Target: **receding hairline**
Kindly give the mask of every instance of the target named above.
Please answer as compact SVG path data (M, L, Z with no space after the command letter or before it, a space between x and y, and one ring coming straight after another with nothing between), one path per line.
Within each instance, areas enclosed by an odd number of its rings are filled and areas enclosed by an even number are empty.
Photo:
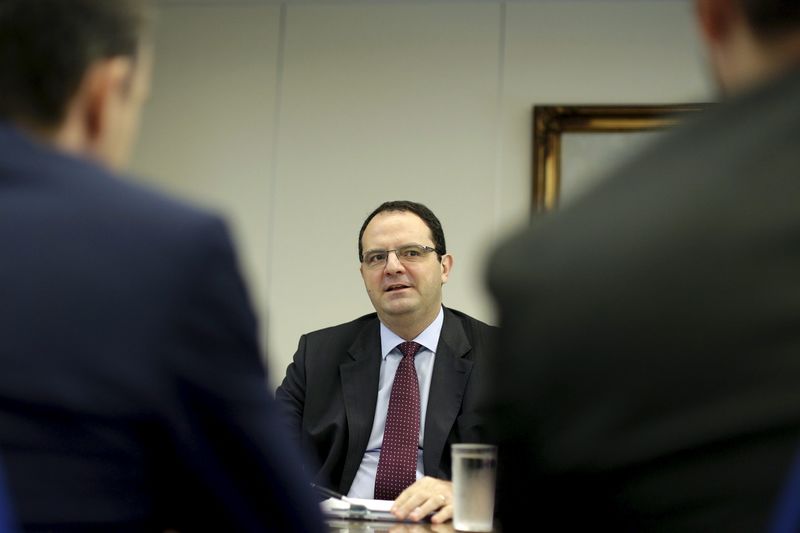
M422 217L410 209L398 208L388 208L379 212L374 214L364 226L359 239L361 248L363 249L363 238L370 224L377 218L385 214L402 214L406 213L414 216L421 221L427 230L429 239L435 246L436 244L434 237L433 230Z

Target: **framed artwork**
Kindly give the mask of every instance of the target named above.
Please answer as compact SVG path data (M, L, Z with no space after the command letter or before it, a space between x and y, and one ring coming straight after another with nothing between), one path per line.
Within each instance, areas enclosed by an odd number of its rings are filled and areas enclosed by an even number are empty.
M703 110L707 104L670 104L666 105L543 105L534 107L533 132L533 167L532 212L542 212L555 209L562 203L571 201L593 185L598 178L645 144L653 141L667 129L677 124L688 114Z

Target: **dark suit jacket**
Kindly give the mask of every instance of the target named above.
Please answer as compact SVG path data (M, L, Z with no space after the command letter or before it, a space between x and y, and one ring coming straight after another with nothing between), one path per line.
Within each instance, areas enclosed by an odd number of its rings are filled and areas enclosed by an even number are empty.
M7 490L3 464L2 463L2 457L0 457L0 533L13 533L17 531L16 526L16 521L12 513L10 506L10 498Z
M535 522L569 528L613 526L614 531L763 531L800 435L800 70L785 78L717 107L634 160L581 201L512 238L498 250L490 270L490 284L499 304L503 334L494 371L496 436L500 445L504 522L514 524L529 515L530 502L535 502Z
M93 164L58 153L0 123L0 427L0 448L16 515L28 531L143 531L173 528L182 531L287 531L320 530L320 516L298 467L297 457L277 428L257 344L256 324L237 266L229 237L220 219L122 181Z
M298 349L276 394L276 398L287 414L289 431L301 445L311 452L320 465L315 479L342 493L348 492L365 452L372 428L377 400L379 373L381 363L379 321L376 314L372 313L347 323L301 336ZM495 329L458 311L445 308L442 330L435 357L426 418L423 446L423 467L426 475L446 479L450 478L450 444L461 442L480 442L483 437L479 376L490 345L490 337Z

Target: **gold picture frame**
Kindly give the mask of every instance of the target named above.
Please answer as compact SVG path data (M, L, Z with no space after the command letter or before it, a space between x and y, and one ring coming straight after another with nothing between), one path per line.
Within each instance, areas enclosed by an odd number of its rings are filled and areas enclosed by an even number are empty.
M543 212L557 208L561 186L561 154L562 134L571 132L592 133L627 133L660 130L674 126L688 113L693 113L704 109L707 104L687 104L641 105L534 105L533 130L533 169L532 208L533 212Z

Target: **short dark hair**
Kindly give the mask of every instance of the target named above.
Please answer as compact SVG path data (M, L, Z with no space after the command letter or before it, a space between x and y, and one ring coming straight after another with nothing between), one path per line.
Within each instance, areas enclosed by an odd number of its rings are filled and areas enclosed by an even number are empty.
M135 57L152 19L152 7L148 0L1 0L0 5L0 119L29 122L44 127L56 126L63 120L68 102L74 96L85 73L95 60L120 56Z
M422 204L410 201L389 201L383 203L378 207L365 219L360 230L358 238L358 252L359 262L363 261L363 249L362 238L365 230L370 221L377 215L383 212L410 212L416 215L426 224L430 231L435 250L439 259L446 254L446 246L444 234L440 221L429 208Z
M751 27L758 37L766 39L782 37L784 34L800 30L800 2L796 0L740 0L745 15Z

